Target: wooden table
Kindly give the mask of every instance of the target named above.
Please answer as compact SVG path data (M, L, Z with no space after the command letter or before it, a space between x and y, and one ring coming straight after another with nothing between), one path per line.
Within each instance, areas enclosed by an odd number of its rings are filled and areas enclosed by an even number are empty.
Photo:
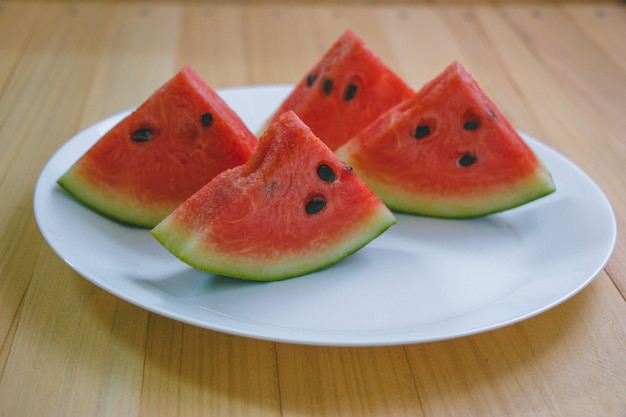
M53 153L76 132L112 113L137 105L185 64L190 64L215 88L245 85L296 82L346 27L356 30L382 59L411 85L418 88L455 59L462 61L514 125L556 149L587 172L605 192L616 214L619 231L626 226L626 116L626 8L622 2L400 3L227 1L214 3L93 1L60 2L0 1L0 387L0 416L344 416L625 416L626 412L626 242L620 235L610 261L587 288L559 306L528 320L496 330L451 340L394 346L360 347L309 346L251 339L199 328L159 316L114 297L77 274L53 252L40 234L33 213L33 192L39 173Z

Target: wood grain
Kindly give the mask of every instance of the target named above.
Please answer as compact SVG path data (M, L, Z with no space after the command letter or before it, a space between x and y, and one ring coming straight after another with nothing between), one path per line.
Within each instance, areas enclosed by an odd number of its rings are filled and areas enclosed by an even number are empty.
M48 247L38 231L32 208L34 187L42 167L56 150L79 130L111 114L137 105L183 65L193 65L213 88L298 81L345 28L353 28L387 64L416 89L456 59L470 71L514 125L545 142L576 163L600 185L614 207L619 231L625 228L626 117L626 9L623 2L496 2L268 1L209 2L79 1L8 1L0 2L0 263L0 416L428 416L623 416L626 403L626 241L620 235L607 266L588 287L564 303L536 317L497 330L447 341L397 346L361 347L304 346L245 338L194 327L145 311L100 289L78 275Z

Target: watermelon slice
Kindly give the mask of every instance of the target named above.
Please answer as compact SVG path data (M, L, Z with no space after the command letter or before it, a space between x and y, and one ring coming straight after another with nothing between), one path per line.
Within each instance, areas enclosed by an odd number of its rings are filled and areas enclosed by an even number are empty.
M411 96L414 91L381 61L352 30L347 30L331 47L322 58L304 77L268 120L268 125L274 122L287 110L294 110L304 123L333 150L369 124L379 115L392 106Z
M547 169L473 79L458 62L454 62L409 99L391 109L335 152L349 164L392 210L422 215L449 218L460 218L481 216L518 206L553 192L555 187Z
M128 224L150 228L154 226L187 198L213 178L218 173L243 163L249 159L257 145L257 139L234 112L199 76L192 68L187 66L155 92L133 112L122 120L101 138L58 180L59 184L78 200L99 213Z
M154 228L151 232L161 244L181 260L198 269L213 273L245 279L269 281L291 278L327 267L358 250L395 223L396 219L388 209L351 169L337 158L330 150L291 110L271 125L260 139L257 151L247 163L221 173L186 201Z

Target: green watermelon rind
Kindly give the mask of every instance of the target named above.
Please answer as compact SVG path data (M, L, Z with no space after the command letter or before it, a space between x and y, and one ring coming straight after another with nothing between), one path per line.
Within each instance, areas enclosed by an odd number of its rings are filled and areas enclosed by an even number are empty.
M486 193L478 188L475 196L446 197L408 193L396 184L382 182L378 179L368 176L366 170L360 170L358 166L353 166L354 170L384 203L390 209L396 212L435 218L462 219L481 217L509 210L529 203L554 192L556 188L549 171L541 164L535 175L521 179L516 185L507 184L507 189L500 191L490 191ZM340 150L339 156L350 163L350 156L342 155Z
M298 277L328 268L360 250L395 224L397 220L391 211L385 206L381 204L380 209L365 221L353 227L352 233L340 236L335 245L330 245L322 252L313 253L310 258L305 259L301 253L290 254L281 254L270 260L264 259L255 262L253 258L246 256L237 257L230 254L213 252L201 246L202 236L194 236L178 225L173 223L173 216L168 216L154 228L150 232L164 247L182 261L196 269L213 274L248 280L261 281L278 281Z
M161 220L171 212L171 208L157 209L153 207L149 208L144 204L130 204L131 198L127 196L124 196L114 190L110 190L106 194L102 188L96 188L76 172L80 169L80 163L73 166L57 180L57 184L70 194L74 198L81 203L92 210L110 219L129 226L141 228L149 228L153 227ZM126 200L126 204L121 202Z

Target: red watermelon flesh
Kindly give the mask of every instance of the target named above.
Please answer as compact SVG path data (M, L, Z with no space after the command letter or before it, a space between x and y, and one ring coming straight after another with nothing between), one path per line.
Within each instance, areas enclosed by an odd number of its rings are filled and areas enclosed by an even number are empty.
M220 172L246 162L252 154L257 144L257 139L228 105L200 77L191 67L187 66L155 92L133 112L100 138L57 182L77 199L97 212L125 223L142 227L153 227L176 207Z
M395 217L380 200L351 169L336 157L332 151L290 110L272 124L260 139L258 150L247 163L220 174L186 201L154 228L151 232L168 250L185 262L196 268L213 273L245 279L268 281L284 279L301 275L327 267L358 250L396 222Z
M317 64L308 72L270 118L268 125L275 121L287 110L294 110L306 125L333 150L369 124L379 115L392 106L411 96L414 92L406 83L382 62L353 31L347 30L331 47Z
M458 62L454 62L412 97L391 109L337 151L338 156L346 161L382 199L391 208L398 211L430 216L458 218L480 216L518 206L553 192L555 188L550 175L546 168L475 81Z

